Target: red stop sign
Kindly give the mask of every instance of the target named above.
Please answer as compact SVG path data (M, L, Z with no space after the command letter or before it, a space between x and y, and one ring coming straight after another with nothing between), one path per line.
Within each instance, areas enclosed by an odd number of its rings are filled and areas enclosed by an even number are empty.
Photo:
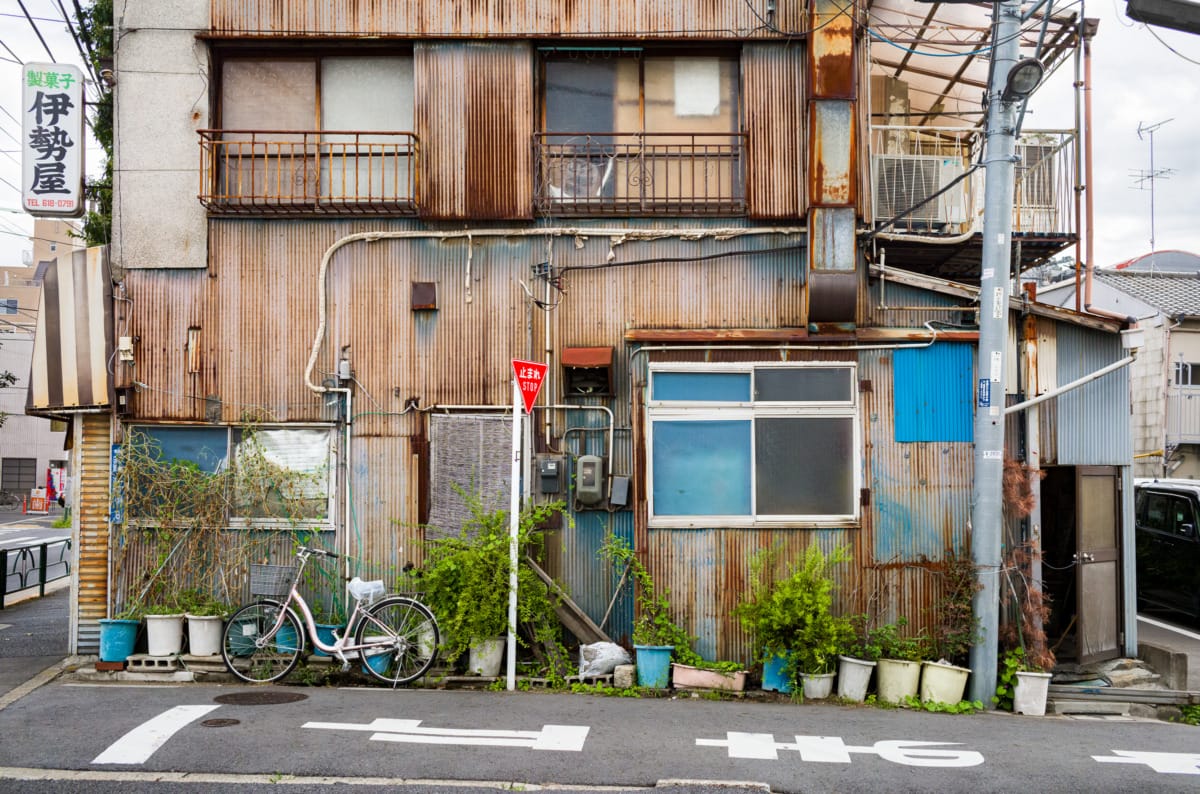
M512 366L524 403L526 413L531 413L533 405L538 395L548 368L547 364L520 360L512 360Z

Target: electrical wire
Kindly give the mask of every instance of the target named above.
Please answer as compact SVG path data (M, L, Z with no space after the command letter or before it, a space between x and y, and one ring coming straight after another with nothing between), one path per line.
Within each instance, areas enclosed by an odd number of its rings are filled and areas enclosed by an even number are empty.
M574 265L561 268L558 272L560 276L573 271L581 271L625 267L638 265L668 263L692 263L739 256L796 251L806 249L804 245L797 244L759 249L746 249L689 257L664 257L614 262L607 262L590 265Z
M1166 49L1173 54L1185 61L1194 65L1200 66L1200 62L1181 53L1169 44L1163 39L1159 35L1150 25L1146 25L1146 30Z

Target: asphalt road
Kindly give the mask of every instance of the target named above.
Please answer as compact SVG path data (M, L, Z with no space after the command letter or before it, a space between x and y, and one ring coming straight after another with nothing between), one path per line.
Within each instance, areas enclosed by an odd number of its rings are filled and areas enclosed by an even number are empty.
M285 774L313 782L333 776L393 786L409 784L449 790L474 782L512 785L649 787L664 779L760 782L775 792L852 791L990 792L1011 791L1195 791L1200 784L1200 728L1154 721L1023 717L993 712L967 716L848 706L675 698L637 699L537 692L438 691L198 685L166 686L75 685L58 680L0 710L0 783L15 786L27 766L49 771L53 784L75 785L80 774L105 773L105 784L145 780L145 773L223 774L263 786ZM304 700L276 705L221 703L221 695L304 694ZM235 782L204 777L191 782Z

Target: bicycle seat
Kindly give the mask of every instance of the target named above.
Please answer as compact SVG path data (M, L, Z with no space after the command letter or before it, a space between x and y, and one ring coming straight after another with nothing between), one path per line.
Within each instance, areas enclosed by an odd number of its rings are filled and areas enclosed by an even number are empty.
M347 583L347 589L351 597L359 601L363 601L370 603L384 596L386 592L384 584L382 580L365 581L356 576Z

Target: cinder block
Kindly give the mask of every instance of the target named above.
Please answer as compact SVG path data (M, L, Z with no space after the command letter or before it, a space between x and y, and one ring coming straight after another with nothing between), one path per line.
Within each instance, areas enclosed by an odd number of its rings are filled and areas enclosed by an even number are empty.
M172 656L153 656L146 654L140 654L127 657L127 669L131 672L174 672L180 669L178 657Z
M613 675L613 686L617 689L626 689L633 688L636 683L636 665L617 665L614 670Z

